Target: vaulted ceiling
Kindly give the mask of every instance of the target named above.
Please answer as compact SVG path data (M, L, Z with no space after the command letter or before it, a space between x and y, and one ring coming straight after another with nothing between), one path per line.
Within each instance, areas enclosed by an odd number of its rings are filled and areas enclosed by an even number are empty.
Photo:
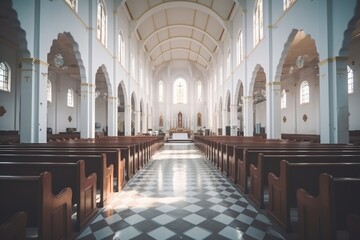
M198 64L206 69L214 58L215 54L219 48L219 44L224 38L227 33L226 24L232 17L238 6L237 2L233 0L185 0L181 1L169 0L126 0L122 5L126 12L130 20L134 22L134 27L133 31L154 67L173 60L187 60Z

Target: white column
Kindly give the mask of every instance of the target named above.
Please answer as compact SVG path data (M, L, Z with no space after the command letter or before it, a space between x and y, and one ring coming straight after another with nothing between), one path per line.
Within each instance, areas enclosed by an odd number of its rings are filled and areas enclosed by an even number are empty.
M47 100L46 96L47 90L47 63L44 63L37 59L23 59L21 69L21 103L20 136L20 143L47 143Z
M124 135L126 136L130 136L131 134L131 105L125 105L125 131Z
M281 137L281 102L280 104L281 98L281 86L280 82L270 82L267 86L266 97L267 101L266 102L266 113L267 111L266 118L266 130L267 138L272 139L280 139Z
M237 110L238 106L236 105L231 105L230 108L230 120L231 130L232 128L231 132L231 136L236 136L237 134L237 129L239 126L237 124Z
M243 98L244 122L244 127L243 125L244 132L244 136L253 136L254 121L253 104L253 96L247 96Z
M141 132L140 122L141 120L141 116L140 111L135 111L135 135L139 135L137 134Z
M334 57L336 58L326 59L319 63L320 89L320 129L321 143L349 143L349 113L348 104L347 81L347 67L346 58L342 57Z
M95 88L96 88L95 84L89 83L81 83L81 103L80 122L81 122L80 126L81 138L94 138L95 136Z
M108 111L108 121L107 126L108 136L117 136L118 114L117 108L118 98L116 97L108 97L108 105L107 103Z

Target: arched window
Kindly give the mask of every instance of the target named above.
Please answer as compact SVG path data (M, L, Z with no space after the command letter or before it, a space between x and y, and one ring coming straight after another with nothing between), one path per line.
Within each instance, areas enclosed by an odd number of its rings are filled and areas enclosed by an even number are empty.
M197 96L198 102L201 102L202 96L202 86L201 81L198 81L197 86Z
M5 63L6 62L0 62L0 90L6 91L10 92L10 80L9 76L10 74L9 69Z
M351 93L353 93L354 89L354 81L353 70L348 66L347 65L347 70L348 86L348 91L349 95Z
M227 70L226 76L228 77L230 76L231 68L231 53L229 48L227 58L227 67L226 72Z
M66 3L74 10L72 11L76 11L77 1L75 0L66 0Z
M242 62L244 57L243 42L243 34L241 30L238 36L237 43L237 65L238 65Z
M98 0L97 7L97 37L103 45L106 45L106 17L105 4L103 0Z
M283 10L287 10L289 7L293 5L296 0L283 0Z
M47 100L48 102L52 102L52 84L50 80L48 78L47 83Z
M162 103L164 102L164 88L163 81L159 81L159 102Z
M286 108L287 100L286 90L284 88L281 93L281 109L285 109Z
M70 107L74 107L74 93L73 89L71 89L69 88L67 92L67 106Z
M122 34L121 31L118 35L118 60L123 67L125 64L125 50L124 39Z
M307 103L309 102L309 95L310 97L309 90L309 83L307 81L303 81L300 86L300 104Z
M186 90L186 82L183 78L179 78L175 80L173 87L173 92L174 100L173 98L174 104L185 104L186 102L186 95L187 97Z
M255 10L254 13L254 45L257 45L263 37L263 2L262 0L258 0L256 4Z

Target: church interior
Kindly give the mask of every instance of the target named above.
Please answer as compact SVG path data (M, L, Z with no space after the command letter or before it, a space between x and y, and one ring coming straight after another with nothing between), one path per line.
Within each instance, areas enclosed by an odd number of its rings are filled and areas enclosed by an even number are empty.
M123 239L334 239L354 240L360 238L360 138L360 80L360 1L313 0L56 0L0 0L0 214L0 239Z

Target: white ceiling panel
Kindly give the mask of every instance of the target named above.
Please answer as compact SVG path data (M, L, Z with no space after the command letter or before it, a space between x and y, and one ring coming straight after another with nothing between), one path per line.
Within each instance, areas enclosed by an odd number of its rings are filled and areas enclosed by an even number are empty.
M212 17L210 17L208 21L207 28L206 26L206 31L217 40L220 40L221 35L223 31L223 27Z
M219 14L223 19L224 20L229 20L230 15L235 3L234 2L233 0L223 0L219 1L214 1L212 6L213 10Z
M161 0L148 0L149 4L149 5L151 8L156 6L164 2Z
M161 45L161 49L162 53L166 52L166 51L170 50L170 43L166 43Z
M208 51L207 51L203 48L201 48L199 54L200 52L200 55L207 59L210 59L211 56L209 55Z
M160 31L157 35L158 38L160 42L161 42L169 38L169 35L168 30L162 30L164 31Z
M193 25L194 20L195 10L186 8L171 8L173 9L169 9L166 11L167 13L168 24L170 25L181 24L189 25Z
M206 46L207 46L209 50L214 52L216 49L216 42L215 42L209 37L205 35L203 40L202 43Z
M175 59L188 59L189 53L189 51L184 51L180 49L176 50L173 50L172 53L172 58Z
M170 35L170 37L178 37L182 36L187 37L191 37L192 34L192 30L189 28L179 27L175 27L177 28L173 28L169 29Z
M154 48L155 48L155 46L159 44L159 42L157 38L152 38L147 42L146 46L145 44L147 50L150 51Z
M138 31L140 36L142 40L146 39L151 33L155 31L155 27L153 23L152 19L147 20L149 21L145 21L142 25L141 24L137 30Z
M164 61L170 61L171 59L171 52L166 52L168 53L164 53L162 58L163 58Z
M191 43L190 48L191 50L197 53L198 53L200 49L200 45L195 43Z
M214 0L198 0L198 3L206 6L210 8L211 8L212 5Z
M191 8L177 0L126 0L124 6L125 10L129 12L130 19L135 21L136 31L144 42L144 50L149 54L151 54L152 64L156 66L164 62L176 59L183 59L199 63L206 68L212 60L212 55L214 54L221 37L226 32L223 26L223 21L227 21L234 8L235 0L181 0L184 2L191 2L200 6ZM217 14L219 17L214 17L213 13ZM166 4L170 2L175 4Z
M172 49L179 48L190 49L190 46L191 42L182 40L175 40L171 42L171 47Z
M161 53L161 49L162 48L158 47L153 50L155 51L152 51L152 53L151 57L154 59L156 59L162 52Z
M163 11L162 11L158 13L153 15L153 18L156 29L162 28L166 26L167 25L166 16L165 12Z
M131 1L126 1L125 4L127 7L130 13L133 20L136 20L144 14L149 8L148 2L147 1L139 0L129 0Z
M202 41L204 37L204 33L198 31L194 31L192 35L192 38L196 39L197 41L202 42Z
M194 53L191 52L189 55L189 59L192 61L196 62L198 57L198 55Z
M194 26L203 30L207 29L206 28L206 26L209 16L209 15L200 11L196 11L194 22Z

